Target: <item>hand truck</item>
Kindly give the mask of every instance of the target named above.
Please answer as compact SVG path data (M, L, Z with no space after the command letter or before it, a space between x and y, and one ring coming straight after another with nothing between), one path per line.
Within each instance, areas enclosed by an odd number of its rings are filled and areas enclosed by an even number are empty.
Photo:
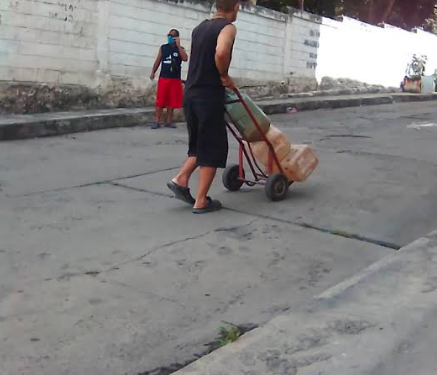
M240 93L238 89L233 90L239 99L228 101L225 104L241 103L259 132L262 140L266 143L269 149L269 153L267 171L264 171L259 165L253 154L252 148L249 142L245 142L229 112L226 113L231 122L227 124L227 128L239 144L239 160L238 164L229 165L224 171L222 177L223 185L230 191L239 191L243 184L250 186L254 186L258 184L264 185L266 196L272 201L279 201L284 199L287 195L289 187L293 182L288 179L271 143L268 139L264 131ZM253 177L252 179L247 178L245 173L244 164L245 159ZM279 173L273 173L274 165Z

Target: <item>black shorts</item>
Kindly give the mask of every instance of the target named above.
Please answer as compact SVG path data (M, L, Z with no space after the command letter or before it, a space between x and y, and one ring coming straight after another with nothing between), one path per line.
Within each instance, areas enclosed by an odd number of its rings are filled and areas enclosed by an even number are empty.
M187 123L189 138L189 145L188 156L193 157L197 157L197 165L202 166L220 168L225 168L228 154L228 143L226 123L224 117L225 112L224 99L225 98L205 95L204 97L186 97L184 103L184 112Z

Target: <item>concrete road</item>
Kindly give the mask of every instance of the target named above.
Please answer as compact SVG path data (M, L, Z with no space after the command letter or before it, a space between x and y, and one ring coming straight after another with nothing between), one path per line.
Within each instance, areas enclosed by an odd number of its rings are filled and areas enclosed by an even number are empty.
M417 324L418 329L411 333L411 336L400 344L392 354L377 367L373 370L372 375L408 375L414 373L425 374L437 374L437 360L435 356L435 350L437 343L436 329L437 329L436 309L430 314L422 318L422 323Z
M175 373L177 375L230 374L295 375L331 375L344 374L359 375L436 374L437 360L435 356L437 298L437 231L410 243L399 251L381 259L367 268L301 305L294 306L290 311L274 318L266 324L248 333L236 342L225 346Z
M274 122L295 142L312 144L322 163L307 183L293 185L287 201L273 204L267 201L262 188L245 188L237 193L226 193L218 178L211 193L222 201L227 209L213 215L194 217L189 208L172 199L164 184L177 170L186 149L185 129L152 131L144 128L122 129L26 141L0 143L0 341L0 374L165 374L204 353L223 320L238 324L260 324L334 285L405 244L437 227L436 171L437 110L432 102L301 113L273 117ZM234 143L230 159L237 160Z

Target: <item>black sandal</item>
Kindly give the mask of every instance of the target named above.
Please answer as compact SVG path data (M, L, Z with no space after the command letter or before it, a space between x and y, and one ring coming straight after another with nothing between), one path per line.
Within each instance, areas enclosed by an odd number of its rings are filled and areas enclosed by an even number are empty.
M192 196L190 192L190 189L186 187L182 187L172 181L171 181L167 183L167 187L175 194L175 198L183 201L188 204L192 206L195 204L195 200Z
M195 214L201 214L213 212L218 211L221 209L222 209L222 205L220 201L208 199L208 203L205 207L199 208L193 208L192 212Z

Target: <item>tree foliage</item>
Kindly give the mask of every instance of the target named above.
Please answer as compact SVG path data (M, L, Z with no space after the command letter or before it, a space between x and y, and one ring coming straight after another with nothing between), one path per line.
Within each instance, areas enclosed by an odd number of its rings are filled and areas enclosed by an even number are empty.
M385 23L404 28L409 29L416 27L423 27L431 32L437 26L435 9L437 0L258 0L258 5L273 9L280 10L287 6L305 10L312 13L331 18L341 15L349 16L374 25Z

